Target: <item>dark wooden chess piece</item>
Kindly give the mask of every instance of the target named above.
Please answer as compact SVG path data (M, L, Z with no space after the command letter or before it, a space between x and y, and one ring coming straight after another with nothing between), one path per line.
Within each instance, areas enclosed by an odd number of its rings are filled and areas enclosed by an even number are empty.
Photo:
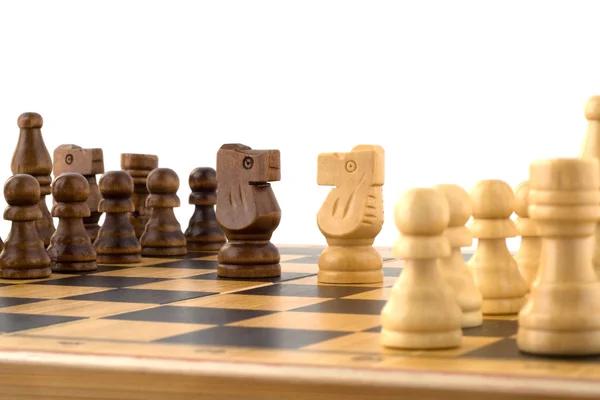
M195 209L185 233L188 251L217 251L226 243L226 236L217 223L215 211L217 183L216 178L216 171L212 168L197 168L192 171L189 177L189 185L192 192L189 197L189 204L195 205Z
M0 277L11 279L37 279L51 276L51 260L39 235L35 222L42 218L42 212L39 207L40 191L40 185L36 178L27 174L16 174L9 178L4 185L4 195L8 205L4 212L4 219L12 222L10 232L5 243L4 248L0 253Z
M18 120L18 125L20 132L17 144L12 158L11 169L13 174L26 174L34 176L38 180L40 187L40 192L39 207L42 213L42 217L35 222L40 237L46 247L49 245L50 239L55 230L53 220L46 203L46 196L51 193L50 187L52 180L51 176L52 170L52 160L49 152L44 142L41 131L43 124L43 120L40 114L31 112L21 114Z
M217 221L225 233L228 241L220 250L218 256L218 275L222 277L275 277L281 275L280 255L276 246L270 242L272 234L280 223L281 211L269 181L280 181L280 150L253 150L249 147L241 144L224 144L217 153L217 178L218 184L216 213Z
M47 251L52 261L51 267L53 271L91 271L97 269L96 252L93 247L88 233L85 228L83 218L90 216L90 209L86 203L90 192L88 180L79 173L68 172L60 175L56 178L52 186L52 195L55 200L52 210L52 215L59 218L58 226L50 241Z
M158 157L155 155L145 154L125 153L121 155L121 169L128 172L133 179L134 185L134 191L132 198L135 210L130 215L130 221L134 228L136 233L136 237L140 239L146 225L150 218L151 213L151 209L146 206L146 200L148 196L147 181L148 174L153 170L158 168Z
M96 179L96 175L104 173L104 169L103 150L99 148L84 149L78 145L70 144L64 144L57 147L54 151L54 175L58 176L63 173L68 172L73 172L81 174L87 179L89 186L89 195L86 202L90 210L90 215L83 218L84 225L92 243L96 238L100 227L98 223L102 213L98 210L98 206L101 199L101 194Z
M125 171L109 171L102 176L99 181L99 186L103 197L99 206L100 211L105 213L105 219L94 244L97 254L98 262L104 264L114 264L137 263L142 260L141 247L129 218L129 214L134 211L132 196L134 192L134 182L131 176Z
M149 195L146 202L146 206L152 209L150 218L140 239L143 256L178 256L187 254L186 243L185 237L180 225L175 216L173 208L180 206L180 200L177 194L180 183L178 176L172 169L164 168L156 168L148 175L147 184Z

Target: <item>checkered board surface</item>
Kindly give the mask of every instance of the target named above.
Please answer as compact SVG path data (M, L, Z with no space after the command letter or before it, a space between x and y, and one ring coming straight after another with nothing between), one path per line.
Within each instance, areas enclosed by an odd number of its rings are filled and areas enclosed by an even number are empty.
M216 254L190 254L181 258L147 258L137 265L100 265L97 271L77 274L53 274L50 278L30 281L0 280L0 350L21 350L71 354L127 356L160 359L227 361L279 365L314 366L344 368L423 370L482 374L570 378L582 380L600 378L600 358L554 359L529 356L520 353L516 346L517 318L487 318L481 327L464 330L463 345L458 349L434 351L406 351L385 349L380 346L380 313L401 270L401 262L393 259L389 250L383 250L385 279L383 283L364 285L319 285L316 278L320 247L280 246L283 273L277 279L223 279L216 275Z

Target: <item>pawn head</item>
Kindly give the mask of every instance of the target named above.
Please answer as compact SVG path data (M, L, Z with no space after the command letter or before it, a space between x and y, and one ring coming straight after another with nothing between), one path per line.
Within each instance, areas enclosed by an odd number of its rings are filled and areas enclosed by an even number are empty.
M584 112L585 118L589 121L600 121L600 96L591 96L587 101L585 105Z
M503 219L510 218L514 210L514 194L512 189L505 181L491 179L477 182L471 191L470 195L473 207L473 217L481 219Z
M514 210L517 215L522 218L529 218L528 206L529 208L529 197L530 185L529 181L525 181L518 184L515 188L514 192L515 196Z
M152 194L176 194L180 186L180 182L177 174L172 169L166 168L156 168L150 172L147 178L147 189Z
M433 188L417 188L407 191L396 205L394 211L395 223L400 233L407 235L426 235L430 236L441 235L448 226L450 219L450 208L448 202L443 194L439 191Z
M98 183L99 190L104 198L111 199L126 199L132 196L134 189L134 184L133 179L130 174L125 171L109 171L102 175Z
M27 112L20 115L17 122L20 129L33 129L37 128L38 129L43 126L43 120L41 115L37 113L33 112Z
M36 178L27 174L15 174L6 181L4 187L4 193L5 199L10 206L20 206L34 205L38 203L40 199L40 185Z
M216 172L215 169L208 167L200 167L194 169L190 174L189 179L189 183L190 189L194 192L205 190L213 190L217 188Z
M454 184L440 184L433 187L441 192L445 197L449 205L450 216L449 227L464 226L472 214L472 206L471 199L466 190L459 186Z
M89 184L86 178L81 174L72 172L68 172L59 175L54 181L52 185L52 195L57 202L69 203L76 202L85 202L89 195Z

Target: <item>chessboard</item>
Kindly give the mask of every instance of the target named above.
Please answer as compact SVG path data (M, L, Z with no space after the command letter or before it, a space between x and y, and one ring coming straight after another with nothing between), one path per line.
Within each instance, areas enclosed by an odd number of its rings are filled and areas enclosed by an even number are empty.
M216 253L189 253L182 257L146 258L134 265L99 265L96 271L76 273L54 273L48 278L24 281L0 280L0 382L4 395L13 398L161 399L166 398L343 399L479 399L483 394L488 399L579 399L600 397L600 358L551 358L522 355L516 346L517 316L486 318L482 326L464 330L463 345L453 350L406 351L383 348L380 344L380 313L402 268L402 262L393 258L390 249L378 249L384 258L384 282L376 284L337 285L317 283L319 246L280 246L282 273L278 278L229 279L217 277Z

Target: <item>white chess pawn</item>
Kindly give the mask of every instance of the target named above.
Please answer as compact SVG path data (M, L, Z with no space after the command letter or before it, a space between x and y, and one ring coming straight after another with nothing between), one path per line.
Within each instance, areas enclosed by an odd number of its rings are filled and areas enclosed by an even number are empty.
M530 215L537 223L542 239L542 255L537 277L532 286L528 300L519 315L519 327L516 344L524 352L544 355L567 356L600 354L600 284L593 267L594 245L594 236L600 213L600 174L598 161L594 159L554 159L534 162L530 167Z
M433 186L445 196L449 204L450 218L448 228L444 231L444 235L449 241L453 251L449 257L441 257L438 261L441 274L453 290L457 302L462 311L462 328L481 326L483 321L482 310L482 295L476 286L472 275L463 259L461 247L472 245L472 234L465 225L471 216L472 212L472 204L468 193L461 186L447 184Z
M396 205L394 214L396 226L400 232L400 237L393 247L394 256L405 261L402 271L391 292L390 297L381 314L382 327L381 344L386 347L410 349L434 349L458 347L462 341L462 312L456 301L452 291L439 272L437 258L451 256L451 247L449 241L443 234L450 220L449 206L444 196L434 188L419 188L408 191Z
M517 263L508 249L505 238L518 236L515 223L510 218L514 209L514 194L512 188L506 183L500 180L484 180L477 183L471 191L471 196L473 208L473 219L468 226L474 237L479 240L473 257L469 260L468 264L473 274L475 282L483 297L482 311L484 315L504 315L517 314L525 302L529 287L519 272Z
M530 287L537 276L538 267L540 259L541 247L541 239L539 236L536 222L529 217L528 206L529 208L529 197L530 185L528 180L519 184L515 189L515 213L519 216L515 221L518 233L521 237L521 244L514 258L517 262L521 274Z

